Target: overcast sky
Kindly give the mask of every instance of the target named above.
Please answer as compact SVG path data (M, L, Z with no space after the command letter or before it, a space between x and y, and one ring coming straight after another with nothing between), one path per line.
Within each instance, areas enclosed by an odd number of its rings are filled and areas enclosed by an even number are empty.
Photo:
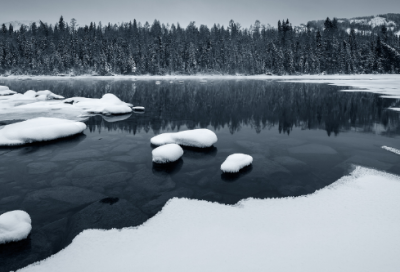
M400 7L399 0L312 0L199 0L195 1L191 0L140 0L65 0L61 1L49 0L1 0L0 7L0 23L17 20L41 20L54 25L62 14L65 20L69 22L71 18L75 18L80 26L88 24L92 21L97 23L101 21L103 25L109 22L115 23L122 22L127 22L134 19L143 23L147 21L151 24L156 18L163 23L179 23L185 28L190 21L195 21L197 26L204 23L211 27L215 22L226 26L230 19L240 23L243 27L248 27L257 20L264 24L276 25L278 20L288 18L294 26L311 20L324 19L328 17L346 18L387 13L400 13Z

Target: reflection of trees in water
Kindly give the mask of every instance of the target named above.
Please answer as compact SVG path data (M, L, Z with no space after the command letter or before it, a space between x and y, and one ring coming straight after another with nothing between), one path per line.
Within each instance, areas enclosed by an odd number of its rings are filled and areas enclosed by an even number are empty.
M13 82L7 85L12 89L22 92L31 89L47 89L67 97L77 96L94 97L100 97L105 93L110 92L115 94L123 100L132 104L146 107L146 113L142 115L135 115L128 120L112 123L107 122L100 118L91 118L87 123L92 131L111 130L122 130L136 133L142 130L146 132L151 130L157 133L163 130L177 130L183 126L191 128L210 126L216 130L226 127L233 133L240 130L242 126L250 126L258 132L262 130L277 127L280 133L290 133L293 127L300 127L304 129L325 129L329 135L352 129L367 132L375 131L378 125L380 132L394 134L399 132L399 121L398 114L384 109L398 102L390 99L381 99L375 94L359 92L338 92L339 87L315 84L295 83L286 83L252 80L236 81L232 80L209 82L203 85L194 80L181 83L164 81L159 85L155 85L154 81L49 81L37 82L33 81Z

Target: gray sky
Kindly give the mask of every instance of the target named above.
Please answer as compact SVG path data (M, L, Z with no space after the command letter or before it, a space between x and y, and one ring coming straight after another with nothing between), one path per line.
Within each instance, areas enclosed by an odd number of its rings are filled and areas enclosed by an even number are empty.
M79 25L83 26L93 21L97 23L102 20L103 25L109 22L115 23L122 22L127 22L134 19L143 23L147 21L151 24L156 18L163 23L179 23L185 28L190 21L195 21L197 26L204 23L211 27L214 22L226 26L230 19L240 23L243 27L248 27L258 19L263 24L276 25L278 20L288 18L293 25L298 25L310 20L323 19L330 17L346 18L387 13L400 13L400 7L399 0L324 0L320 1L314 0L225 0L167 0L65 0L61 1L49 0L1 0L0 9L0 22L5 22L17 20L41 20L54 25L62 14L65 20L69 22L71 18L76 18Z

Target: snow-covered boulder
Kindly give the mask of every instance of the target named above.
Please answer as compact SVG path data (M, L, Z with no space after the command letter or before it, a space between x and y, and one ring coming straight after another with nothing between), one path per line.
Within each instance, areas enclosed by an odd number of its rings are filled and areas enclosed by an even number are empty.
M32 99L41 100L47 100L60 99L64 99L64 97L59 95L57 95L48 90L38 91L37 92L33 90L28 90L23 94L24 96Z
M221 170L226 173L236 173L240 171L243 168L250 165L253 161L253 158L249 155L239 153L235 153L227 157L227 159L223 162L221 166Z
M206 129L193 129L195 130L190 130L173 133L164 133L151 138L151 144L158 146L173 143L185 146L197 147L202 148L210 147L218 141L217 137L215 133L210 130Z
M59 95L57 95L48 90L44 90L42 91L37 91L36 94L36 99L41 100L57 100L64 99L64 97Z
M134 106L132 109L135 111L145 111L145 108L141 106Z
M64 103L68 103L80 108L91 114L95 114L114 115L131 113L133 104L126 103L122 101L116 96L108 93L104 95L101 99L88 98L80 97L74 97L64 100Z
M175 144L168 144L155 148L152 152L153 162L158 163L167 163L176 161L180 158L181 158L183 154L183 150L179 145Z
M6 96L16 94L16 92L14 91L8 90L10 89L6 86L0 86L0 96Z
M30 232L32 228L31 223L31 219L28 213L24 211L18 210L7 212L0 215L0 244L11 242L20 241L18 240L26 239Z
M70 136L81 133L86 129L86 125L83 123L64 119L40 117L41 118L36 118L25 121L7 125L2 129L0 131L0 146L21 145L34 142L47 141L53 140Z

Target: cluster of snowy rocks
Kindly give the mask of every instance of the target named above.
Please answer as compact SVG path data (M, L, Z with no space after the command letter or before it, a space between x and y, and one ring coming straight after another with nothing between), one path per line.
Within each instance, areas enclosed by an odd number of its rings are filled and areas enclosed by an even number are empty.
M144 107L134 107L132 104L121 101L117 96L108 93L99 99L79 97L65 98L48 90L38 91L28 90L23 94L17 93L4 86L0 86L0 118L3 116L8 119L22 119L26 121L4 126L0 131L0 146L15 145L21 145L34 142L54 140L60 138L71 136L82 132L87 128L84 123L75 121L97 114L108 116L119 116L124 114L128 114L135 110L144 111ZM60 116L69 118L57 118L47 116L55 112ZM113 121L111 117L110 121Z
M34 118L31 116L47 117L55 114L63 117L67 115L68 119L80 120L96 114L100 114L106 116L129 114L135 111L144 111L144 107L136 106L135 108L132 104L123 102L116 96L109 93L104 95L100 99L80 97L74 97L66 99L62 96L55 94L48 90L38 91L29 90L22 94L10 90L5 86L0 86L0 119L2 115L18 119L29 119Z
M153 162L158 163L168 163L176 161L183 156L184 152L180 145L189 147L204 148L210 147L218 141L217 137L215 133L207 129L193 129L195 130L190 130L173 133L164 133L151 138L151 145L160 146L152 150ZM252 164L253 158L249 155L238 153L228 156L221 166L221 170L225 173L237 173L243 168Z

